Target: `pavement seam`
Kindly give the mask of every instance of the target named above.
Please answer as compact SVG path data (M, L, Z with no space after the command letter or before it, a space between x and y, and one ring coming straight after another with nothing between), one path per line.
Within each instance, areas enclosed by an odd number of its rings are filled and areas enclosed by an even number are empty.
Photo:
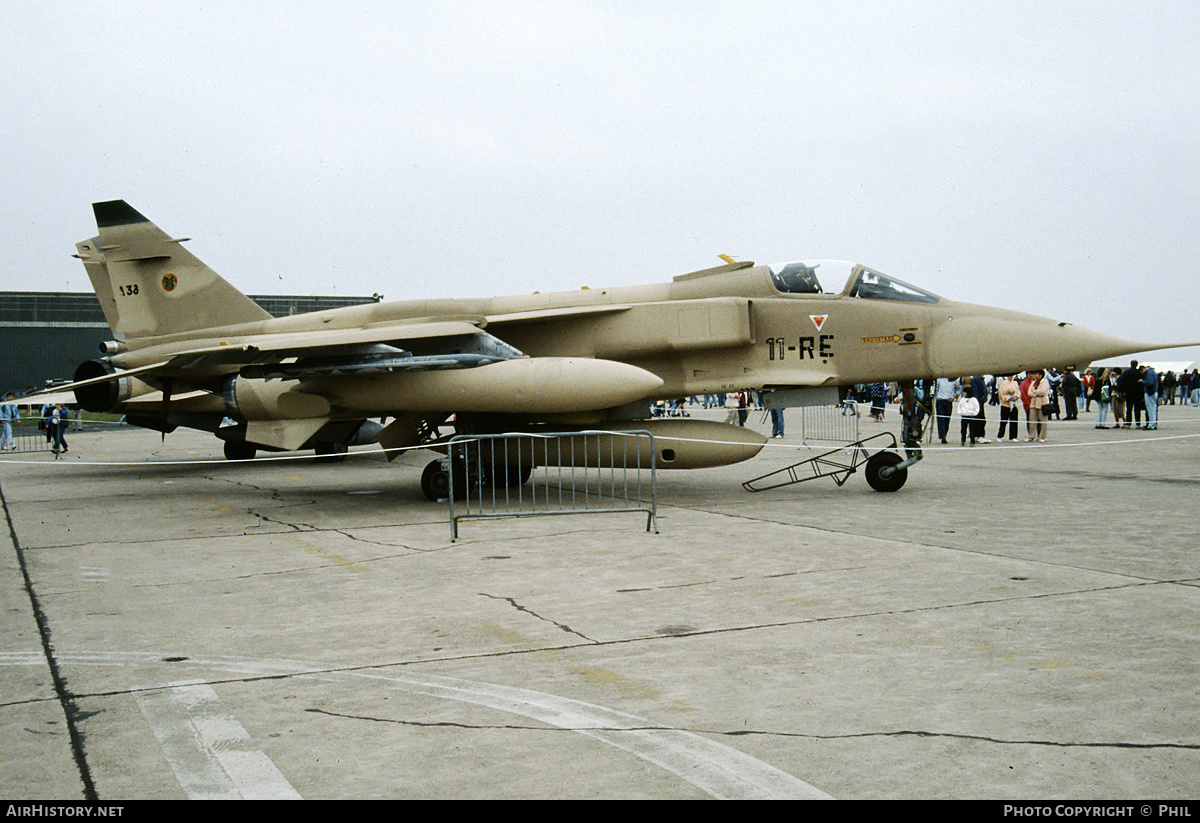
M62 709L69 736L71 751L83 785L85 799L94 803L99 799L86 757L83 738L77 723L82 716L59 668L50 635L49 622L35 590L29 571L25 555L18 538L2 485L0 485L0 504L3 508L11 539L38 630L43 655L51 676L57 701Z

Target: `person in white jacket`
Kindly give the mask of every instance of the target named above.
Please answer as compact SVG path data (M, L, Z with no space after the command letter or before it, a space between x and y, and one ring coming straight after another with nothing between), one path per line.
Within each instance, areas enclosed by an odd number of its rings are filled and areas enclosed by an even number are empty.
M974 396L973 390L969 387L963 387L963 396L958 403L958 410L961 420L961 431L962 445L966 445L969 436L971 446L976 445L977 438L981 438L983 433L979 431L980 421L980 403Z

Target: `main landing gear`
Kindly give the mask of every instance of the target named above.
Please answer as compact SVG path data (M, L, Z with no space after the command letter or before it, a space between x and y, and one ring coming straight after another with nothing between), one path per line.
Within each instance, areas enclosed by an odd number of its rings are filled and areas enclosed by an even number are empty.
M225 440L223 448L225 458L232 461L249 460L253 460L256 455L257 451L255 446L243 440Z
M421 479L421 488L428 500L435 501L447 499L450 495L451 486L450 471L456 472L454 486L455 495L459 499L465 498L466 486L466 475L465 466L459 461L452 461L448 458L442 458L431 461L423 471ZM453 463L457 465L443 465Z
M533 464L506 460L503 454L498 454L494 461L444 457L430 462L423 471L421 479L421 489L428 499L435 502L449 498L451 486L451 472L453 472L453 487L455 499L465 499L468 491L482 487L501 488L517 488L525 484L532 475Z
M329 441L322 441L315 444L316 461L324 463L333 463L342 462L346 460L348 453L348 446L344 443Z

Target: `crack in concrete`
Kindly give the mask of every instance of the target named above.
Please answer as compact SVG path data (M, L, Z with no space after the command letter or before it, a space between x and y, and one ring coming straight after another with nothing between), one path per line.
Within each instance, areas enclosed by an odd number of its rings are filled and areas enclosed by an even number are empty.
M823 735L804 733L755 730L740 730L727 732L713 731L709 733L732 736L753 735L800 738L819 740L841 740L862 738L906 737L959 739L1004 745L1027 746L1042 746L1066 748L1164 749L1200 750L1200 743L1149 743L1086 741L1059 741L1040 739L1009 739L963 733L939 732L920 730L899 730L888 732L867 732Z
M298 500L293 504L289 504L283 501L278 488L261 486L234 478L223 478L210 474L205 474L203 479L215 482L226 483L242 488L247 488L262 493L269 493L272 501L279 501L285 505L317 505L317 499ZM245 512L249 515L258 519L259 523L246 528L255 528L265 523L280 525L298 532L316 530L313 526L306 524L298 524L269 516L259 509L254 507L246 507Z
M276 524L288 528L295 532L331 532L339 534L353 541L390 548L401 548L413 551L423 552L434 551L430 549L418 549L406 544L374 540L356 535L343 528L323 527L270 515L258 508L246 508L246 513L258 519L262 523ZM261 492L270 492L272 500L282 502L281 509L296 506L312 506L319 502L315 499L298 499L294 502L285 501L278 488L258 486L241 480L215 477L207 474L204 479L229 483ZM383 528L391 526L372 527Z
M276 518L270 517L263 513L252 508L247 508L246 513L260 520L258 524L246 528L248 529L260 527L264 523L270 523L280 525L288 528L295 532L300 532L317 531L316 528L308 524L299 524Z
M406 544L373 540L354 534L343 528L323 527L270 515L258 508L247 508L246 512L263 523L269 523L283 526L297 532L332 532L343 536L352 541L390 548L401 548L413 551L432 551L415 548ZM289 508L293 506L312 506L319 502L315 499L298 499L294 502L285 501L278 488L260 486L235 479L219 478L206 474L206 479L229 483L262 492L270 492L272 500L280 501L283 505L279 508Z
M426 553L440 550L442 549L422 549L405 544L369 539L352 533L344 529L338 528L319 528L313 527L313 531L326 531L336 533L341 535L352 541L377 546L389 548L400 548L415 552Z
M576 636L594 644L599 642L579 632L568 626L545 617L521 605L513 598L493 595L481 592L480 595L493 600L501 600L508 603L516 610L527 614L539 620L550 623L566 633Z
M820 740L824 741L897 737L913 737L929 739L954 739L1015 746L1043 746L1061 748L1086 748L1150 750L1161 749L1200 750L1200 744L1178 743L1146 743L1091 741L1060 741L1040 739L1006 739L974 734L917 730L900 730L888 732L866 732L839 734L817 734L796 732L758 730L740 730L730 731L653 725L644 727L628 726L613 727L591 726L577 728L519 724L483 724L446 721L419 721L343 713L309 707L305 712L340 718L421 728L446 728L468 730L508 730L564 732L587 731L629 732L646 731L672 731L702 735L706 734L725 737L756 736Z
M390 724L421 728L453 728L467 730L518 730L560 732L560 731L573 732L579 730L571 728L517 724L476 724L445 721L422 721L406 720L342 713L316 708L306 708L305 713L320 714L326 716L352 720L362 720L370 722Z

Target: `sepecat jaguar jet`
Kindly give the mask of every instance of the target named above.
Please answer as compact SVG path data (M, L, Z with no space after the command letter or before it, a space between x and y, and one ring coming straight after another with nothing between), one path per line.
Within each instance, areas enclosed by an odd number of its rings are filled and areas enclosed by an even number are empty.
M230 460L251 458L259 451L311 450L335 456L351 445L378 442L392 455L407 447L444 448L443 426L464 433L639 429L654 433L658 468L694 468L729 464L755 456L767 440L750 429L703 420L651 417L652 401L748 389L768 392L776 406L836 403L838 386L981 373L1011 373L1049 364L1081 366L1096 359L1156 348L1049 319L947 299L859 264L815 260L770 266L734 261L657 284L490 298L453 298L384 302L274 318L123 200L93 204L99 235L76 245L115 338L101 346L102 356L79 366L73 386L78 403L89 411L125 413L128 422L167 433L181 426L213 432ZM526 466L511 482L523 482Z

